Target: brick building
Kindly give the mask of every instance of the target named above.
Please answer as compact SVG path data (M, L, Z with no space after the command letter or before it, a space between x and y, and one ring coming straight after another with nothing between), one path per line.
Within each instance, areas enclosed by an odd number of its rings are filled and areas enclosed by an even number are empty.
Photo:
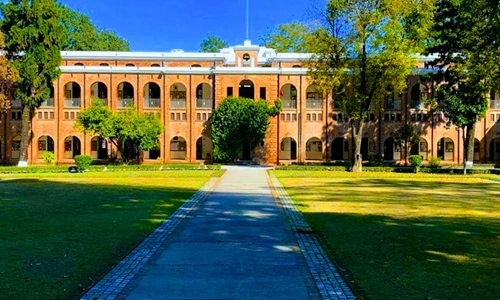
M283 109L279 117L271 118L267 137L261 145L244 145L240 159L279 164L284 163L350 160L353 150L349 124L331 96L324 96L311 83L301 63L308 54L290 53L277 53L272 49L256 46L245 40L244 45L226 48L217 53L190 53L179 50L164 53L142 52L62 52L61 76L53 85L52 95L35 113L32 125L32 136L29 148L29 163L43 163L41 157L45 151L54 151L58 163L72 163L75 155L86 154L104 162L117 151L113 146L96 136L85 135L73 127L79 111L90 105L91 99L98 98L115 111L132 104L140 111L157 113L165 126L165 131L160 137L160 148L143 153L145 162L197 162L211 159L212 144L209 136L203 136L204 125L219 102L228 96L240 96L257 99L265 99L271 104L278 98L282 99ZM429 97L433 90L430 83L420 81L417 75L408 78L407 92L388 98L382 107L373 107L368 118L362 144L362 154L365 159L378 153L384 160L397 162L404 159L404 153L394 141L393 133L405 123L413 125L421 136L420 143L411 150L411 154L421 154L426 160L432 156L442 157L445 162L454 163L462 162L463 141L462 132L454 127L446 128L443 115L437 113L431 114L422 103L422 98ZM477 121L474 161L479 162L500 161L500 93L492 93L487 117ZM12 110L2 116L0 134L0 158L5 162L17 162L19 155L21 116L20 102L14 100ZM420 71L426 60L421 58Z

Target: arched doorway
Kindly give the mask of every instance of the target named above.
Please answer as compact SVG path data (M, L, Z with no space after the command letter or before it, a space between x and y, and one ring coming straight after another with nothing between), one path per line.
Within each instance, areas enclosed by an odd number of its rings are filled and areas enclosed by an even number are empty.
M46 152L54 152L54 143L53 139L49 136L43 136L38 139L38 158L41 159L43 158L43 154ZM16 157L19 158L19 157L20 156Z
M296 141L292 138L291 137L287 137L283 139L282 140L280 144L280 153L279 158L282 160L296 160L297 158L297 145Z
M306 144L306 160L321 160L323 159L322 146L322 142L319 138L315 137L313 137L308 140Z
M331 158L333 160L348 160L349 156L349 143L346 139L339 137L340 138L336 138L332 141Z
M186 141L183 137L177 136L176 136L171 139L170 144L170 156L171 160L185 160L186 158L187 151L187 147Z
M70 136L65 139L64 144L65 151L64 158L67 159L73 159L76 155L80 155L81 153L81 144L79 139L75 136Z
M210 138L206 137L201 137L197 140L196 145L196 159L199 160L211 160L213 156L212 154L213 150L213 144Z
M366 137L364 138L362 138L361 149L360 154L362 155L362 159L365 160L369 160L370 155L374 155L375 153L375 143L373 140Z
M448 138L441 138L438 142L437 147L438 151L437 152L439 157L444 161L453 161L454 159L454 144L452 140Z
M20 155L20 151L21 137L19 136L17 136L13 138L11 143L12 159L19 159Z
M400 158L400 147L399 147L396 149L394 139L391 137L390 137L386 139L384 143L384 160L390 161L399 160ZM394 150L399 150L396 154L396 151Z
M410 153L410 155L421 155L424 161L428 159L428 145L426 140L422 138L420 138L419 143L414 145L412 145Z
M495 162L500 161L500 138L493 138L495 139L491 140L490 145L489 160Z
M104 138L95 136L97 137L92 137L91 144L91 155L93 159L104 159L102 160L108 159L108 143Z
M252 81L248 80L244 80L240 82L239 87L239 97L248 98L253 100L255 96L255 94L254 85Z

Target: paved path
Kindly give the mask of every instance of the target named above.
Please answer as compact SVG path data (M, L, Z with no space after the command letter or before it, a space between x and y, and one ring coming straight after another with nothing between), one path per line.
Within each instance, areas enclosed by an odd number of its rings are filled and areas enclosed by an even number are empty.
M293 232L293 216L286 214L292 225L291 228L285 215L272 196L265 169L258 167L227 167L227 172L218 184L211 183L204 189L213 189L210 193L206 190L193 198L206 198L196 210L193 203L180 209L181 213L170 219L180 219L173 226L168 223L151 235L150 241L146 241L109 274L82 299L319 299L323 298L354 299L349 291L346 296L340 287L333 297L328 294L321 279L324 275L313 268L316 258L309 256L299 247L298 240L302 248L311 247ZM312 251L316 254L318 245L312 245ZM339 274L326 273L326 277L334 277Z

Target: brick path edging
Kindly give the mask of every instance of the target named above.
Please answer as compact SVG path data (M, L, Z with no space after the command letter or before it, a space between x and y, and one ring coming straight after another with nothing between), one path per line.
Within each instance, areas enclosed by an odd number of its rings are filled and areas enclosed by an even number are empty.
M355 299L354 295L335 266L330 260L309 226L307 222L294 204L292 200L281 184L273 174L269 174L272 185L276 192L279 202L283 208L286 216L293 231L296 239L303 254L309 269L313 277L317 287L323 299L350 300Z
M108 299L115 299L118 295L144 265L155 253L162 244L171 234L182 220L195 209L199 202L208 195L220 178L212 178L186 202L181 206L166 220L155 230L136 248L113 268L108 274L88 291L80 300Z

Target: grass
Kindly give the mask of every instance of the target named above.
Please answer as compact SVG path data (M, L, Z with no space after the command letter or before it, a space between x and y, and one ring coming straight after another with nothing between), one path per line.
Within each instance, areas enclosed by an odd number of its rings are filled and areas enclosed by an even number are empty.
M128 172L65 174L0 174L0 298L15 299L75 299L98 280L204 184L211 176L220 176L222 171L164 171L160 172Z
M377 173L356 174L339 172L274 171L333 259L345 273L347 279L361 298L372 299L497 299L500 293L500 184L496 175L467 176L451 175Z

